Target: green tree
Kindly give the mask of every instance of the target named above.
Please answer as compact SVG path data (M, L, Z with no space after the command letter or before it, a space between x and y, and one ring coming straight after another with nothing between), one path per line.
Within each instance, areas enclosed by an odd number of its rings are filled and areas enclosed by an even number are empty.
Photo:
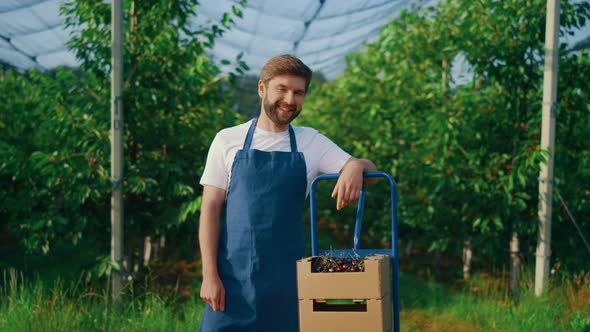
M405 11L381 31L378 41L367 46L365 52L349 55L347 71L334 81L324 85L309 98L305 108L323 110L309 113L301 121L319 128L356 156L374 159L378 168L393 173L399 185L401 233L403 239L416 238L429 250L449 250L459 254L465 239L477 246L479 262L504 264L508 255L508 243L514 233L521 236L525 257L530 257L536 245L538 166L544 157L539 148L545 6L545 1L510 1L496 2L448 1L431 8ZM588 95L577 87L586 87L585 77L588 54L565 54L563 44L560 61L575 69L561 76L559 102L575 100L575 108L568 108L571 119L564 119L578 135L587 128L587 120L582 120L587 113ZM564 1L562 5L562 35L582 26L589 17L589 4ZM375 215L367 214L365 220L374 220L368 231L375 243L386 241L389 227L383 210L377 206ZM571 185L576 197L588 197L582 189L566 179L589 178L572 159L557 160L555 165L569 171L561 174ZM451 63L458 57L464 57L473 68L474 81L463 85L453 84ZM558 143L565 153L585 156L581 151L587 144ZM575 211L585 210L579 204Z
M111 180L109 172L110 156L109 130L110 126L110 5L102 2L80 0L66 3L61 10L67 25L75 30L68 44L82 64L78 72L62 68L50 76L32 71L25 76L9 73L3 77L1 119L3 126L11 126L11 131L2 130L2 194L2 220L8 220L11 229L29 249L48 251L51 244L95 238L104 248L108 246ZM198 180L203 168L209 144L216 131L236 122L236 115L222 86L224 79L219 68L205 54L213 45L215 39L232 25L232 15L226 14L219 25L196 28L191 25L191 17L197 14L195 0L171 1L125 1L124 89L124 171L125 235L128 254L141 247L146 236L171 236L185 243L183 255L193 254L196 223L201 191ZM232 75L237 75L245 65L238 57ZM241 15L240 4L233 7L233 15Z
M94 114L85 111L92 106L86 103L84 108L66 108L67 104L59 103L66 100L79 101L80 96L88 94L96 96L96 92L76 87L76 83L90 79L70 70L60 69L52 73L44 74L37 71L30 71L25 76L9 70L2 78L3 101L0 110L0 120L4 128L1 137L3 167L0 171L3 187L0 196L2 203L0 214L12 231L18 235L24 245L30 250L48 252L51 243L67 240L77 243L88 224L95 226L102 224L101 217L109 214L98 207L102 204L103 193L108 190L108 175L103 162L108 149L108 140L105 129L101 128Z

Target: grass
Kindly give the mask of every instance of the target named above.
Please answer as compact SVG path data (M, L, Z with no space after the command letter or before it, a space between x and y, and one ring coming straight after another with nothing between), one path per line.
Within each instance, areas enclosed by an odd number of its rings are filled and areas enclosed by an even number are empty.
M533 295L530 285L523 281L521 296L517 305L510 297L502 283L484 274L475 277L469 282L453 290L433 281L425 281L403 273L400 278L401 310L400 314L402 331L573 331L590 332L590 273L583 273L572 277L564 277L559 283L554 282L551 289L545 296L538 298ZM144 291L131 295L123 306L115 306L109 301L106 290L96 291L82 280L63 282L58 279L51 284L46 284L38 278L32 282L12 269L3 271L0 292L0 331L197 331L203 310L203 304L197 297L198 285L194 285L192 297L182 302L160 296L156 292Z
M463 286L460 291L453 291L435 282L424 281L404 275L400 277L401 292L401 320L402 330L416 331L569 331L590 332L590 273L583 273L570 278L565 278L561 283L552 285L551 289L541 297L535 297L531 283L523 282L521 286L522 292L517 304L498 280L493 280L484 274L473 279Z
M174 303L151 292L135 296L123 305L117 306L112 304L105 292L98 294L90 289L80 292L81 282L74 282L67 286L59 280L50 286L44 284L39 279L29 285L22 275L11 270L3 274L4 282L0 295L0 331L187 331L192 331L198 328L204 306L201 302L193 298L182 304Z

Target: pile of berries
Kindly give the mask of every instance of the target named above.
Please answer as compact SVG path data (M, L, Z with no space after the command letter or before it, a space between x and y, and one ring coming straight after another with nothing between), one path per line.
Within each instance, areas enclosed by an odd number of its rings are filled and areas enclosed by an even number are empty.
M323 256L312 257L312 273L321 273L344 272L363 272L365 268L364 266L364 262L362 258L335 258Z

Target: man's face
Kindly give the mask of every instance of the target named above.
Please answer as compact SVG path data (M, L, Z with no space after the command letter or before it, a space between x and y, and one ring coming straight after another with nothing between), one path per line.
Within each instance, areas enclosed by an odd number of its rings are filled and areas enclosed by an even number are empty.
M262 105L265 113L276 125L287 125L295 119L300 114L305 94L305 79L301 77L289 75L281 75L270 80L265 84L259 81L259 94L262 99Z

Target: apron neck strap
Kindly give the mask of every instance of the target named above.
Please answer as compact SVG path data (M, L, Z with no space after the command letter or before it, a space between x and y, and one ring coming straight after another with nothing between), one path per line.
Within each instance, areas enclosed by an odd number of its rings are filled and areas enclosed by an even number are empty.
M258 118L253 118L252 121L251 125L249 129L243 146L243 150L249 150L250 148L257 122Z
M252 121L251 125L249 129L243 146L243 150L249 150L251 145L258 118L253 118ZM298 152L297 147L296 139L295 136L294 131L291 125L289 125L289 133L291 149L291 152Z
M291 149L291 152L298 152L296 141L296 137L295 136L294 131L291 125L289 123L289 133Z

